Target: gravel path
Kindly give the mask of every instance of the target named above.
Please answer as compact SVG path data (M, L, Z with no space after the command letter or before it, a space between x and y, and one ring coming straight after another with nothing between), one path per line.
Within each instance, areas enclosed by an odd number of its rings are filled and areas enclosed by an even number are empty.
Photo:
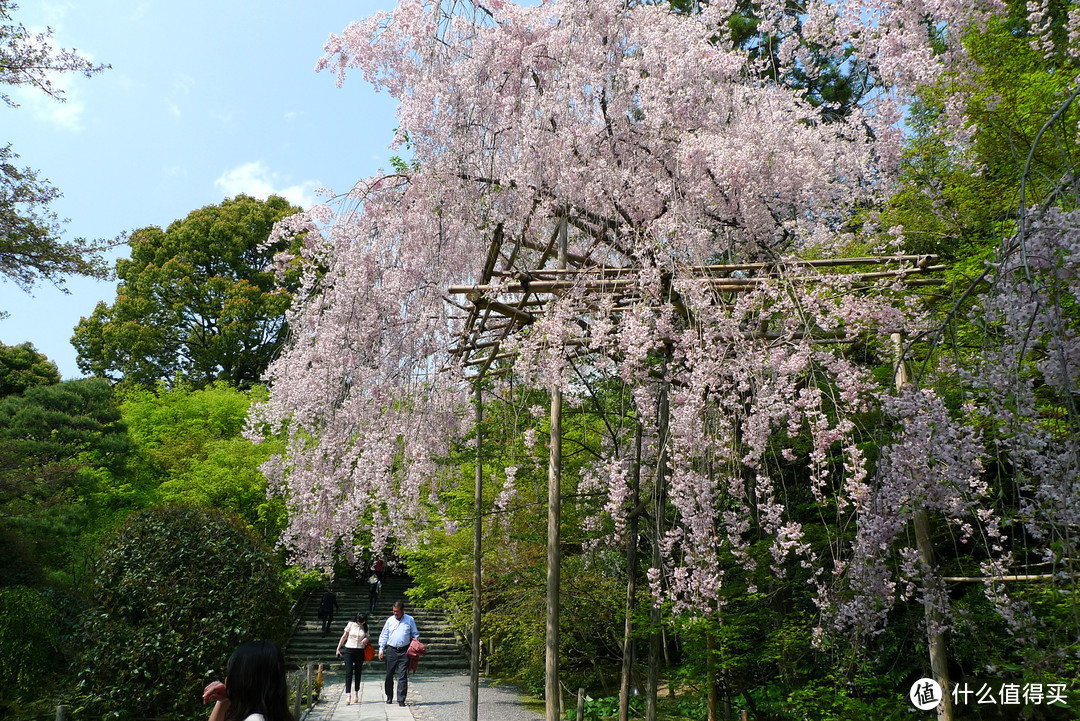
M409 688L410 706L416 721L461 721L468 718L470 687L468 674L437 674L425 675L421 673L410 679ZM489 680L480 678L478 717L484 721L535 721L544 719L543 715L524 708L521 704L523 696L519 690L506 684L493 684Z

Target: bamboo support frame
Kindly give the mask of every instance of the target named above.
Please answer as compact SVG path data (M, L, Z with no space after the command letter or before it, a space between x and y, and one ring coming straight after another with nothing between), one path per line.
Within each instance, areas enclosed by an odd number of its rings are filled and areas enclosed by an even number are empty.
M467 295L482 298L484 293L497 292L510 294L527 293L554 293L561 290L580 289L601 292L615 292L636 288L639 284L636 278L625 278L614 277L595 280L578 280L572 279L520 281L503 286L495 285L450 285L447 292L451 295ZM862 282L890 278L899 278L909 282L908 276L947 269L945 265L935 265L922 269L916 268L874 272L870 273L835 274L822 277L854 282ZM694 278L698 281L704 282L716 289L725 292L747 292L776 277L773 276L744 278L701 275ZM821 277L789 277L788 280L818 282ZM942 279L931 279L942 284L946 282ZM543 271L537 271L536 275L542 275Z
M480 276L473 283L450 285L446 290L446 302L466 313L459 342L450 351L475 381L478 432L476 504L482 503L479 429L481 380L511 373L508 364L491 365L514 358L517 352L500 350L509 335L541 321L559 297L571 291L613 294L615 306L603 309L588 301L575 312L585 334L561 343L574 358L608 351L592 345L589 325L602 313L619 314L651 300L637 278L640 269L623 246L628 236L619 233L619 221L585 218L565 207L550 234L525 230L516 235L505 232L501 224L493 232ZM730 295L752 292L771 282L810 284L833 281L844 291L879 286L890 281L916 287L948 284L947 280L926 275L944 270L935 255L899 255L850 258L688 266L679 280L707 286L717 303L730 302ZM545 635L545 713L547 721L558 719L562 705L559 663L561 476L561 392L552 388L548 503L547 611ZM847 343L863 339L865 334L815 330L784 331L764 325L759 329L749 329L733 336L732 341ZM474 529L474 597L473 656L471 668L470 719L476 719L479 661L479 580L481 529ZM692 323L693 318L672 286L672 276L661 268L662 298ZM659 636L650 639L649 718L656 718L655 694ZM629 649L624 649L620 717L626 713ZM946 578L950 582L1016 580L1036 580L1036 576L988 578ZM585 242L575 246L576 253L567 248L570 228ZM557 268L544 268L555 256ZM632 582L628 589L628 604L634 593ZM663 504L662 491L652 503Z

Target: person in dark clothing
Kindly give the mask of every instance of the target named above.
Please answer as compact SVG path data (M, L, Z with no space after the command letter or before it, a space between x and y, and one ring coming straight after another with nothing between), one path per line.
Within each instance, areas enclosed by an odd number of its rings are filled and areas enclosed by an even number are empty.
M374 614L377 601L381 588L381 581L373 572L368 579L369 595L369 606L368 615L370 616Z
M283 654L272 641L253 641L245 644L236 649L228 661L226 682L212 681L203 691L203 703L216 702L208 721L225 721L231 719L270 721L294 721L289 709L289 695Z
M327 634L333 621L334 613L339 607L336 595L328 589L324 593L320 601L318 617L322 622L322 635Z
M380 583L383 582L385 574L385 568L383 560L380 558L376 560L376 561L373 567L373 571L376 575Z

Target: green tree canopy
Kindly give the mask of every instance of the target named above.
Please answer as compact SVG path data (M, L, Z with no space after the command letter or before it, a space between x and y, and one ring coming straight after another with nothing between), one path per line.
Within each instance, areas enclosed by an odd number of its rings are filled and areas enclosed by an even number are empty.
M49 207L50 203L60 196L60 192L30 168L20 168L15 165L18 158L11 145L0 145L0 278L7 278L26 290L42 279L59 285L64 275L72 274L105 277L108 269L100 254L105 245L81 239L61 240L61 221ZM21 24L12 22L12 14L19 6L10 0L0 0L0 102L12 108L18 106L5 91L5 86L25 86L34 87L59 102L64 102L63 90L50 79L57 73L72 72L90 76L108 67L91 63L73 51L55 48L50 32L32 33Z
M99 303L93 314L78 323L72 341L77 350L79 367L85 372L150 387L159 381L171 383L181 378L199 388L220 379L243 388L257 382L275 352L285 332L284 314L291 301L290 284L279 287L269 267L275 254L286 249L295 238L267 244L274 223L301 210L276 195L264 201L242 195L205 207L164 229L149 227L135 231L130 240L131 258L117 261L118 290L115 304Z
M45 566L52 569L66 568L93 509L91 505L101 478L120 472L130 445L110 383L101 379L81 379L56 384L31 386L22 395L11 395L0 399L0 525L15 536L7 545L24 543Z
M80 379L53 385L33 386L20 396L8 396L0 401L0 500L19 499L34 502L49 501L78 487L78 472L89 466L105 466L121 462L128 447L127 437L109 383L100 379Z
M157 507L131 516L102 546L93 581L93 605L86 614L79 636L80 651L76 667L88 717L205 719L200 694L208 679L223 675L225 661L236 645L259 638L282 639L287 629L287 605L280 589L279 569L273 552L261 542L235 517L213 509L182 507Z
M266 395L260 386L246 393L219 382L198 390L182 385L171 389L161 386L153 391L140 389L129 391L123 396L122 413L133 445L128 464L129 486L136 488L156 488L155 495L163 502L211 506L235 513L254 528L268 541L274 541L284 524L284 505L281 498L266 498L266 480L258 467L274 454L282 452L280 442L270 441L256 445L242 435L251 400Z
M15 346L10 346L0 343L0 397L22 394L25 390L33 386L55 384L60 382L60 375L56 365L30 343L26 342Z

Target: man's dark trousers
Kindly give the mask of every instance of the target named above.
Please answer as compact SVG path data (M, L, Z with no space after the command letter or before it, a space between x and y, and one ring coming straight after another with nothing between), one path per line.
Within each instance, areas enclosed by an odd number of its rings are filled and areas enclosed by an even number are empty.
M397 676L397 701L403 704L406 700L408 681L407 675L408 665L407 646L398 647L386 646L386 662L385 695L388 700L393 700L394 682L394 677Z

